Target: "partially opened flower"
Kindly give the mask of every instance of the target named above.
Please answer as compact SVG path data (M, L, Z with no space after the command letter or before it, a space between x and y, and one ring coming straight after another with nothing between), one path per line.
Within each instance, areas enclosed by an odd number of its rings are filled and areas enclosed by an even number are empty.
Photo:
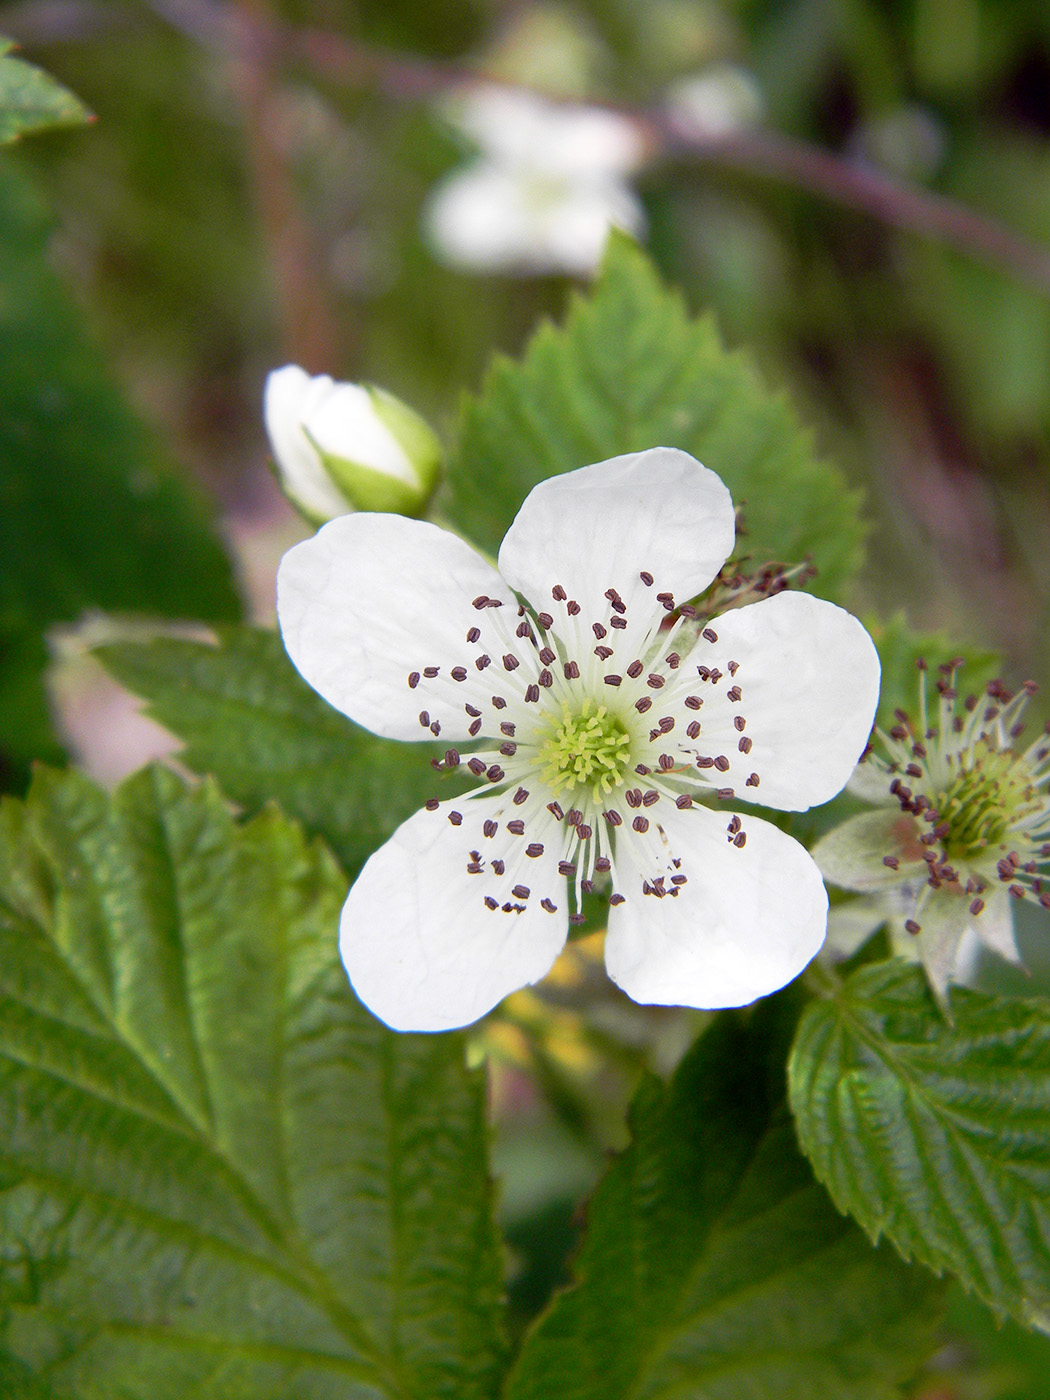
M315 525L357 509L418 515L425 509L439 478L442 452L439 440L424 419L389 392L374 386L334 381L327 375L311 376L299 366L289 364L269 374L264 391L264 418L282 489L299 511Z
M1044 733L1022 746L1023 713L1034 687L1030 682L1014 696L998 681L989 682L985 696L970 695L959 705L954 666L947 666L938 679L937 716L928 716L925 671L921 675L917 717L898 711L893 729L876 733L882 752L869 752L850 786L879 809L855 816L827 834L814 848L814 856L829 881L865 896L842 907L842 927L852 946L886 923L895 951L921 959L935 994L943 1000L949 981L958 980L959 962L972 938L1011 961L1017 961L1011 904L1028 898L1050 909L1050 813L1050 741Z
M479 145L480 157L451 172L433 191L424 214L424 224L433 249L445 262L484 272L540 273L559 270L586 276L595 270L611 226L640 236L646 226L642 206L625 178L641 161L645 145L638 126L623 116L601 109L554 103L527 91L485 85L460 98L452 110L452 121Z
M479 786L460 798L430 801L367 861L348 897L341 923L341 952L352 982L364 1003L395 1029L435 1030L472 1023L512 990L542 978L557 957L586 892L600 884L610 895L605 964L614 980L637 1002L715 1007L743 1005L787 983L813 958L825 935L827 901L819 871L801 844L736 805L751 800L789 811L826 801L845 784L868 736L877 698L880 666L863 626L838 606L788 591L701 624L687 602L713 580L734 544L734 510L721 479L683 452L659 447L551 478L531 491L502 543L498 572L460 539L429 524L381 515L339 518L285 556L279 576L278 612L287 649L300 672L328 701L377 734L402 740L439 738L447 744L442 769L469 771Z

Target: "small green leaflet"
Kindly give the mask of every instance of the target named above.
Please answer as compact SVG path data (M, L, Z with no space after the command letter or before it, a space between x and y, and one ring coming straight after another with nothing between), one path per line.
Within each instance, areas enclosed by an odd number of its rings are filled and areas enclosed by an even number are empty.
M345 885L331 858L272 808L239 827L211 784L190 791L164 769L146 769L108 798L81 776L40 775L25 805L7 798L0 807L0 1362L26 1397L96 1400L489 1400L503 1363L499 1323L501 1264L491 1217L482 1086L464 1067L462 1038L395 1036L358 1006L337 960L335 932Z
M690 320L678 295L663 286L646 255L622 235L612 237L598 284L590 296L574 298L563 326L543 325L530 342L520 362L497 357L478 397L463 404L458 449L449 465L452 519L483 546L494 552L525 495L541 479L622 454L661 445L686 449L723 478L744 516L747 533L738 539L736 555L748 555L756 566L776 560L794 565L811 556L819 572L815 591L834 599L858 568L865 528L860 519L858 493L849 490L839 472L817 458L810 435L801 429L785 396L766 391L746 356L725 351L711 319Z
M91 120L91 114L75 96L43 71L10 55L15 45L9 40L0 36L0 145L10 143L22 135L51 128L81 125Z
M505 1392L505 1400L698 1400L781 1400L788 1395L809 1400L888 1400L931 1351L940 1289L929 1276L903 1265L890 1249L873 1249L853 1223L837 1215L795 1146L792 1125L770 1066L784 1063L770 1054L761 1019L724 1015L702 1036L666 1089L645 1082L632 1111L633 1143L615 1164L589 1204L587 1236L576 1263L575 1281L552 1305L526 1340Z
M940 1015L918 966L896 960L860 969L832 999L813 1003L803 1015L790 1059L790 1098L803 1148L840 1209L851 1212L874 1239L885 1232L906 1258L914 1257L939 1272L948 1269L997 1312L1050 1331L1050 1000L993 997L955 987L951 995L952 1025Z
M387 742L365 732L318 697L294 670L276 633L243 627L219 629L217 646L169 639L105 645L95 653L118 680L147 701L146 711L187 743L179 758L196 772L215 775L229 796L253 812L271 798L329 843L350 873L431 795L452 795L430 765L433 746Z

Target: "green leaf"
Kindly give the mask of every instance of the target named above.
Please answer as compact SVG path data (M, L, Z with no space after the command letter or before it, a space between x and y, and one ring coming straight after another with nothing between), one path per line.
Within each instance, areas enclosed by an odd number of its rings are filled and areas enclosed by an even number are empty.
M179 759L196 772L214 774L228 795L253 812L271 798L330 844L349 872L354 873L366 857L434 792L444 793L443 782L429 765L433 746L395 743L376 738L353 724L316 695L294 670L276 633L257 629L221 629L218 646L166 639L143 643L118 643L99 648L96 654L119 681L147 701L146 712L186 742Z
M239 828L212 785L188 791L166 770L146 769L108 799L84 778L44 773L24 806L7 798L0 811L0 1347L66 1400L240 1400L480 1399L492 1395L502 1353L498 1324L500 1261L491 1220L482 1085L464 1067L461 1037L395 1036L358 1006L337 960L335 930L345 885L333 861L273 808Z
M50 128L81 125L91 120L91 115L78 98L47 74L30 64L10 56L13 45L11 41L0 37L0 145L12 142L21 135Z
M937 1271L949 1270L999 1313L1050 1330L1050 1000L1001 998L955 988L951 998L952 1025L940 1015L919 967L899 960L863 968L832 999L812 1004L802 1019L790 1061L790 1096L802 1146L840 1209L851 1212L874 1239L885 1233L906 1258L916 1258Z
M541 479L611 457L660 445L687 450L723 477L745 518L747 534L738 541L738 551L760 564L776 560L794 564L811 555L818 570L818 592L835 597L859 566L863 536L858 493L849 490L838 472L815 457L810 435L800 429L786 397L766 391L745 355L725 351L711 319L690 320L678 295L662 286L648 258L623 236L612 238L600 280L591 296L574 298L562 328L544 324L531 340L520 363L499 357L489 371L480 396L464 404L458 450L450 464L451 516L476 541L494 551L526 493Z
M556 1299L525 1343L506 1391L506 1400L607 1400L611 1397L661 1397L665 1400L777 1400L786 1395L813 1400L871 1400L898 1395L897 1385L932 1350L938 1288L887 1250L873 1250L856 1226L836 1214L796 1147L780 1087L770 1084L765 1038L725 1015L701 1038L666 1089L644 1083L632 1112L633 1143L612 1168L589 1206L587 1235L576 1265L576 1283Z

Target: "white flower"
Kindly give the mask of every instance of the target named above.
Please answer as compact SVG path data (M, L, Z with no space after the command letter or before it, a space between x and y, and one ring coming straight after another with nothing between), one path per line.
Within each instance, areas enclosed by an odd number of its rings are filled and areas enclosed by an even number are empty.
M698 74L679 79L670 89L665 100L665 108L672 124L683 137L706 140L730 136L757 123L761 118L764 104L761 90L755 78L745 70L728 64L715 64Z
M437 256L454 265L487 272L540 273L557 270L588 276L597 267L610 226L641 236L646 225L641 203L623 178L639 165L645 148L640 128L623 116L599 109L551 103L531 92L486 86L459 100L452 120L480 146L480 157L451 173L433 191L424 214L425 229Z
M734 545L734 510L721 479L683 452L659 447L548 479L531 491L502 543L498 572L461 539L426 523L379 515L339 518L285 556L278 580L278 613L286 646L299 671L328 701L376 734L403 740L440 738L448 744L441 770L469 770L480 786L460 797L431 801L368 860L351 891L341 921L341 954L358 995L382 1019L397 1029L435 1030L470 1024L511 991L545 976L561 949L584 895L598 883L611 891L605 959L611 976L637 1002L712 1007L743 1005L787 983L813 958L825 935L827 898L818 870L803 847L771 824L728 805L752 799L786 811L830 799L847 780L870 731L880 672L873 644L858 621L832 604L790 591L729 612L710 625L697 624L689 600L711 583Z
M356 509L417 515L423 511L438 481L441 463L441 445L427 423L396 397L377 387L336 382L326 375L312 377L299 367L290 364L268 375L264 395L264 417L282 488L305 517L318 524Z
M877 734L886 756L867 754L850 787L880 808L854 817L825 835L813 852L827 880L866 896L842 907L843 952L886 922L896 952L922 959L934 993L943 1001L949 981L957 980L971 940L979 940L1002 957L1017 961L1011 902L1028 898L1050 909L1050 895L1042 884L1050 858L1050 744L1045 733L1021 748L1022 714L1035 685L1028 683L1013 697L997 680L989 683L985 697L969 696L959 708L954 666L948 666L938 679L939 703L935 724L927 714L925 671L921 679L917 720L898 710L893 729Z

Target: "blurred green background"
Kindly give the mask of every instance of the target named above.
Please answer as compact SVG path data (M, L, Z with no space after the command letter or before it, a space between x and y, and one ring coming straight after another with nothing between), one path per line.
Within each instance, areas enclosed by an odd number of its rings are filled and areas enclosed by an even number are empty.
M643 113L658 111L671 84L730 63L752 76L761 100L760 125L744 133L733 169L714 152L665 143L660 121L651 124L651 156L635 182L648 210L650 254L694 309L712 309L730 345L748 344L771 383L788 388L827 453L865 493L873 528L858 603L1002 652L1010 675L1050 682L1050 391L1050 6L1039 0L592 0L561 4L402 0L237 0L226 6L203 0L26 0L0 7L0 30L77 94L98 117L93 126L28 139L0 156L0 511L0 786L22 789L34 756L56 761L71 746L106 777L135 757L126 719L69 660L77 644L57 643L64 665L46 696L47 636L96 609L216 621L270 616L273 566L283 547L305 532L270 480L260 407L265 374L284 362L390 388L448 432L463 388L476 387L493 350L518 351L540 317L561 315L570 280L456 273L436 262L419 232L426 191L463 158L464 144L436 115L436 93L472 70ZM510 1018L500 1033L498 1089L505 1216L520 1257L514 1295L529 1314L559 1275L574 1207L615 1131L599 1120L605 1086L589 1083L582 1110L565 1086L588 1068L569 1025L530 1051ZM1050 1396L1050 1344L996 1328L980 1309L959 1299L951 1309L944 1354L915 1392L931 1400ZM751 138L773 131L899 183L880 217L845 207L831 179L823 193L759 159ZM965 251L970 210L1042 250L1043 260ZM950 247L901 189L959 200L959 236ZM548 1125L538 1154L534 1114Z

